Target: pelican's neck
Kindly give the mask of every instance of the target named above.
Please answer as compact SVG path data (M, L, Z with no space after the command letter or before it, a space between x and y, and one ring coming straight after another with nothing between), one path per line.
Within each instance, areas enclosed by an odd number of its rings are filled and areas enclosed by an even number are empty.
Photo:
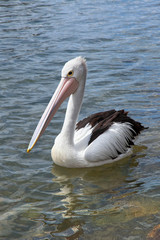
M85 82L85 78L83 82L82 80L81 86L80 84L76 92L70 96L68 103L66 112L63 126L61 132L61 137L63 137L63 143L65 144L72 145L73 147L74 143L74 136L75 128L78 116L81 108L84 92Z

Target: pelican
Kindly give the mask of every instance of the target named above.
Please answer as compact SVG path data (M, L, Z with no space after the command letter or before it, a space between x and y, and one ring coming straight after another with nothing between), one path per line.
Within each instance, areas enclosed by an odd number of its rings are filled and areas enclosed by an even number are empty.
M42 116L35 130L28 147L27 152L30 152L33 147L45 130L49 123L64 100L70 96L61 133L56 138L51 151L51 155L54 162L58 165L70 168L78 168L99 166L104 164L111 163L131 154L132 150L133 141L135 138L144 128L140 123L127 116L128 112L121 110L118 111L114 110L96 113L76 123L81 108L87 73L87 69L86 60L82 57L76 57L65 64L61 73L61 80L56 90Z

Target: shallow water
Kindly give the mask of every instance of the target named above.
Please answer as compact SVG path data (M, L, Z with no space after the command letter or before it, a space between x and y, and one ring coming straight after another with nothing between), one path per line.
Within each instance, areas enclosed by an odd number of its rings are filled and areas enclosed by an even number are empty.
M0 93L0 172L0 206L0 239L37 239L128 239L146 239L148 234L160 221L160 137L159 133L160 121L160 58L159 21L160 17L159 8L159 1L59 1L26 1L15 0L11 1L0 1L0 30L1 34L0 55L0 82L1 86ZM84 103L80 115L80 119L94 112L112 109L124 109L130 112L130 116L150 127L142 133L133 151L133 155L116 163L100 167L85 169L68 169L56 166L52 161L50 153L55 137L60 131L63 122L66 106L66 102L62 105L43 136L36 145L30 155L25 152L36 125L59 81L61 68L66 61L80 55L86 57L88 65L88 77L84 99Z

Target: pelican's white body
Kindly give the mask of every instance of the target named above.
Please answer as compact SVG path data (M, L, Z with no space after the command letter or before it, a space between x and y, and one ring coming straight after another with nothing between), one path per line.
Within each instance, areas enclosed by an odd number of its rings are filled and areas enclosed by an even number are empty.
M61 133L56 137L54 146L52 147L51 154L53 161L58 165L65 167L73 168L92 167L114 162L119 160L131 154L132 152L132 148L128 148L128 149L125 153L114 159L110 158L111 153L114 156L116 147L123 148L123 142L120 141L121 136L119 135L119 139L116 138L117 133L119 134L119 126L121 129L121 135L124 135L125 131L129 130L130 126L126 124L119 124L115 123L109 130L101 135L93 142L89 146L88 144L92 131L92 129L88 126L75 132L75 138L74 145L69 144L65 143L65 138Z

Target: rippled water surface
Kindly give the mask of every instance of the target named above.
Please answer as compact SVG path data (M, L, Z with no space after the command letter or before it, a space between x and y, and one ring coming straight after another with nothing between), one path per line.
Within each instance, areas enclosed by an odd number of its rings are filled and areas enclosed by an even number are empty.
M96 239L119 240L148 239L155 234L154 228L160 224L160 137L159 133L160 121L160 5L158 0L128 1L103 1L77 1L68 0L60 1L40 1L14 0L0 2L0 99L0 220L0 239L4 240L15 239L31 240L50 239ZM48 128L31 153L27 155L26 150L32 134L39 119L54 91L60 79L60 71L66 61L80 55L86 57L88 65L88 77L84 99L84 103L80 115L80 119L94 112L112 109L124 109L130 112L130 115L150 128L142 133L134 150L133 155L116 163L100 167L84 169L66 169L55 165L52 161L50 153L55 137L60 131L63 122L66 106L66 102L62 105Z

